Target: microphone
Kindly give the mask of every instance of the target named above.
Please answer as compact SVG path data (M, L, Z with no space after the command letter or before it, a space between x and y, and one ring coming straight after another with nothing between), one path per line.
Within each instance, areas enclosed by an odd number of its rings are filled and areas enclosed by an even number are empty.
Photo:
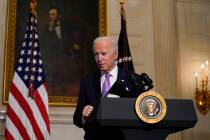
M139 96L139 94L140 94L149 90L152 88L153 88L153 82L150 78L146 73L142 73L141 75L134 73L131 72L129 75L129 79L123 82L119 80L116 81L109 91L109 94L118 95L116 96L122 97L135 98Z
M132 82L135 86L140 87L144 86L145 92L153 88L153 82L151 78L145 73L143 73L140 75L135 73L131 73L131 76Z
M142 80L144 85L146 88L145 92L146 91L147 91L153 88L153 82L151 78L145 73L142 73L140 76Z

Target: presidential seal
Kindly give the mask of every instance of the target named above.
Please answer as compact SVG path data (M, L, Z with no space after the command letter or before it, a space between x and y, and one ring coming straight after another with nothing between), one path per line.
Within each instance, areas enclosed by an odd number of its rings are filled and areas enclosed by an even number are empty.
M163 97L159 94L153 91L148 91L139 95L136 100L135 105L135 110L138 117L143 121L147 123L152 124L160 122L164 117L166 113L167 107L166 108L166 103Z

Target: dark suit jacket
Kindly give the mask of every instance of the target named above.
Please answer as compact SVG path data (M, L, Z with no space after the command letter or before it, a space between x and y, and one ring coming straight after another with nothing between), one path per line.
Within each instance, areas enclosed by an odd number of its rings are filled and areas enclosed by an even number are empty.
M80 91L78 99L77 106L75 111L73 120L75 125L79 127L84 129L85 133L84 139L89 140L114 140L118 139L122 140L124 139L122 133L120 129L114 128L107 128L99 126L99 125L96 120L96 117L98 105L101 97L101 88L100 79L101 73L97 72L82 79L81 78L80 87ZM130 73L120 69L118 69L118 73L117 80L121 80L125 82L126 87L130 90L131 94L136 94L134 90L133 85L131 81L130 80ZM82 123L82 114L83 108L87 105L92 105L94 109L90 116L84 125ZM144 86L142 86L140 90L140 92L144 92Z

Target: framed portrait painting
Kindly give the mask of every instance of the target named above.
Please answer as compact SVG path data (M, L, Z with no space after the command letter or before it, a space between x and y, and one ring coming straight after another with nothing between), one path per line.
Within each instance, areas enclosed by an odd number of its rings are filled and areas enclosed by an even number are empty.
M77 97L79 93L79 86L80 78L90 72L95 71L96 67L92 53L92 43L95 37L102 35L106 35L107 30L106 27L106 7L107 5L106 0L93 0L89 1L85 0L37 0L37 8L36 8L38 24L38 30L40 45L41 55L43 62L46 75L46 79L48 87L49 103L50 105L63 106L68 105L72 106L76 105ZM15 64L20 52L22 45L28 16L30 11L29 6L30 0L8 0L8 6L7 25L6 38L4 72L3 99L3 103L7 103L8 99L9 87L13 77Z

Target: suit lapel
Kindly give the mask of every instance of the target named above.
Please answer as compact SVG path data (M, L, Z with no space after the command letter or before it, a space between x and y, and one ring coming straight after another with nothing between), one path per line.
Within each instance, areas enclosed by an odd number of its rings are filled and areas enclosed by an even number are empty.
M122 69L118 68L118 71L117 80L122 81L126 80L126 78L127 78L125 73Z
M126 88L127 88L128 91L131 91L132 89L132 87L131 82L129 76L130 78L129 73L130 72L127 72L122 69L118 69L118 75L117 80L121 82L124 86Z

